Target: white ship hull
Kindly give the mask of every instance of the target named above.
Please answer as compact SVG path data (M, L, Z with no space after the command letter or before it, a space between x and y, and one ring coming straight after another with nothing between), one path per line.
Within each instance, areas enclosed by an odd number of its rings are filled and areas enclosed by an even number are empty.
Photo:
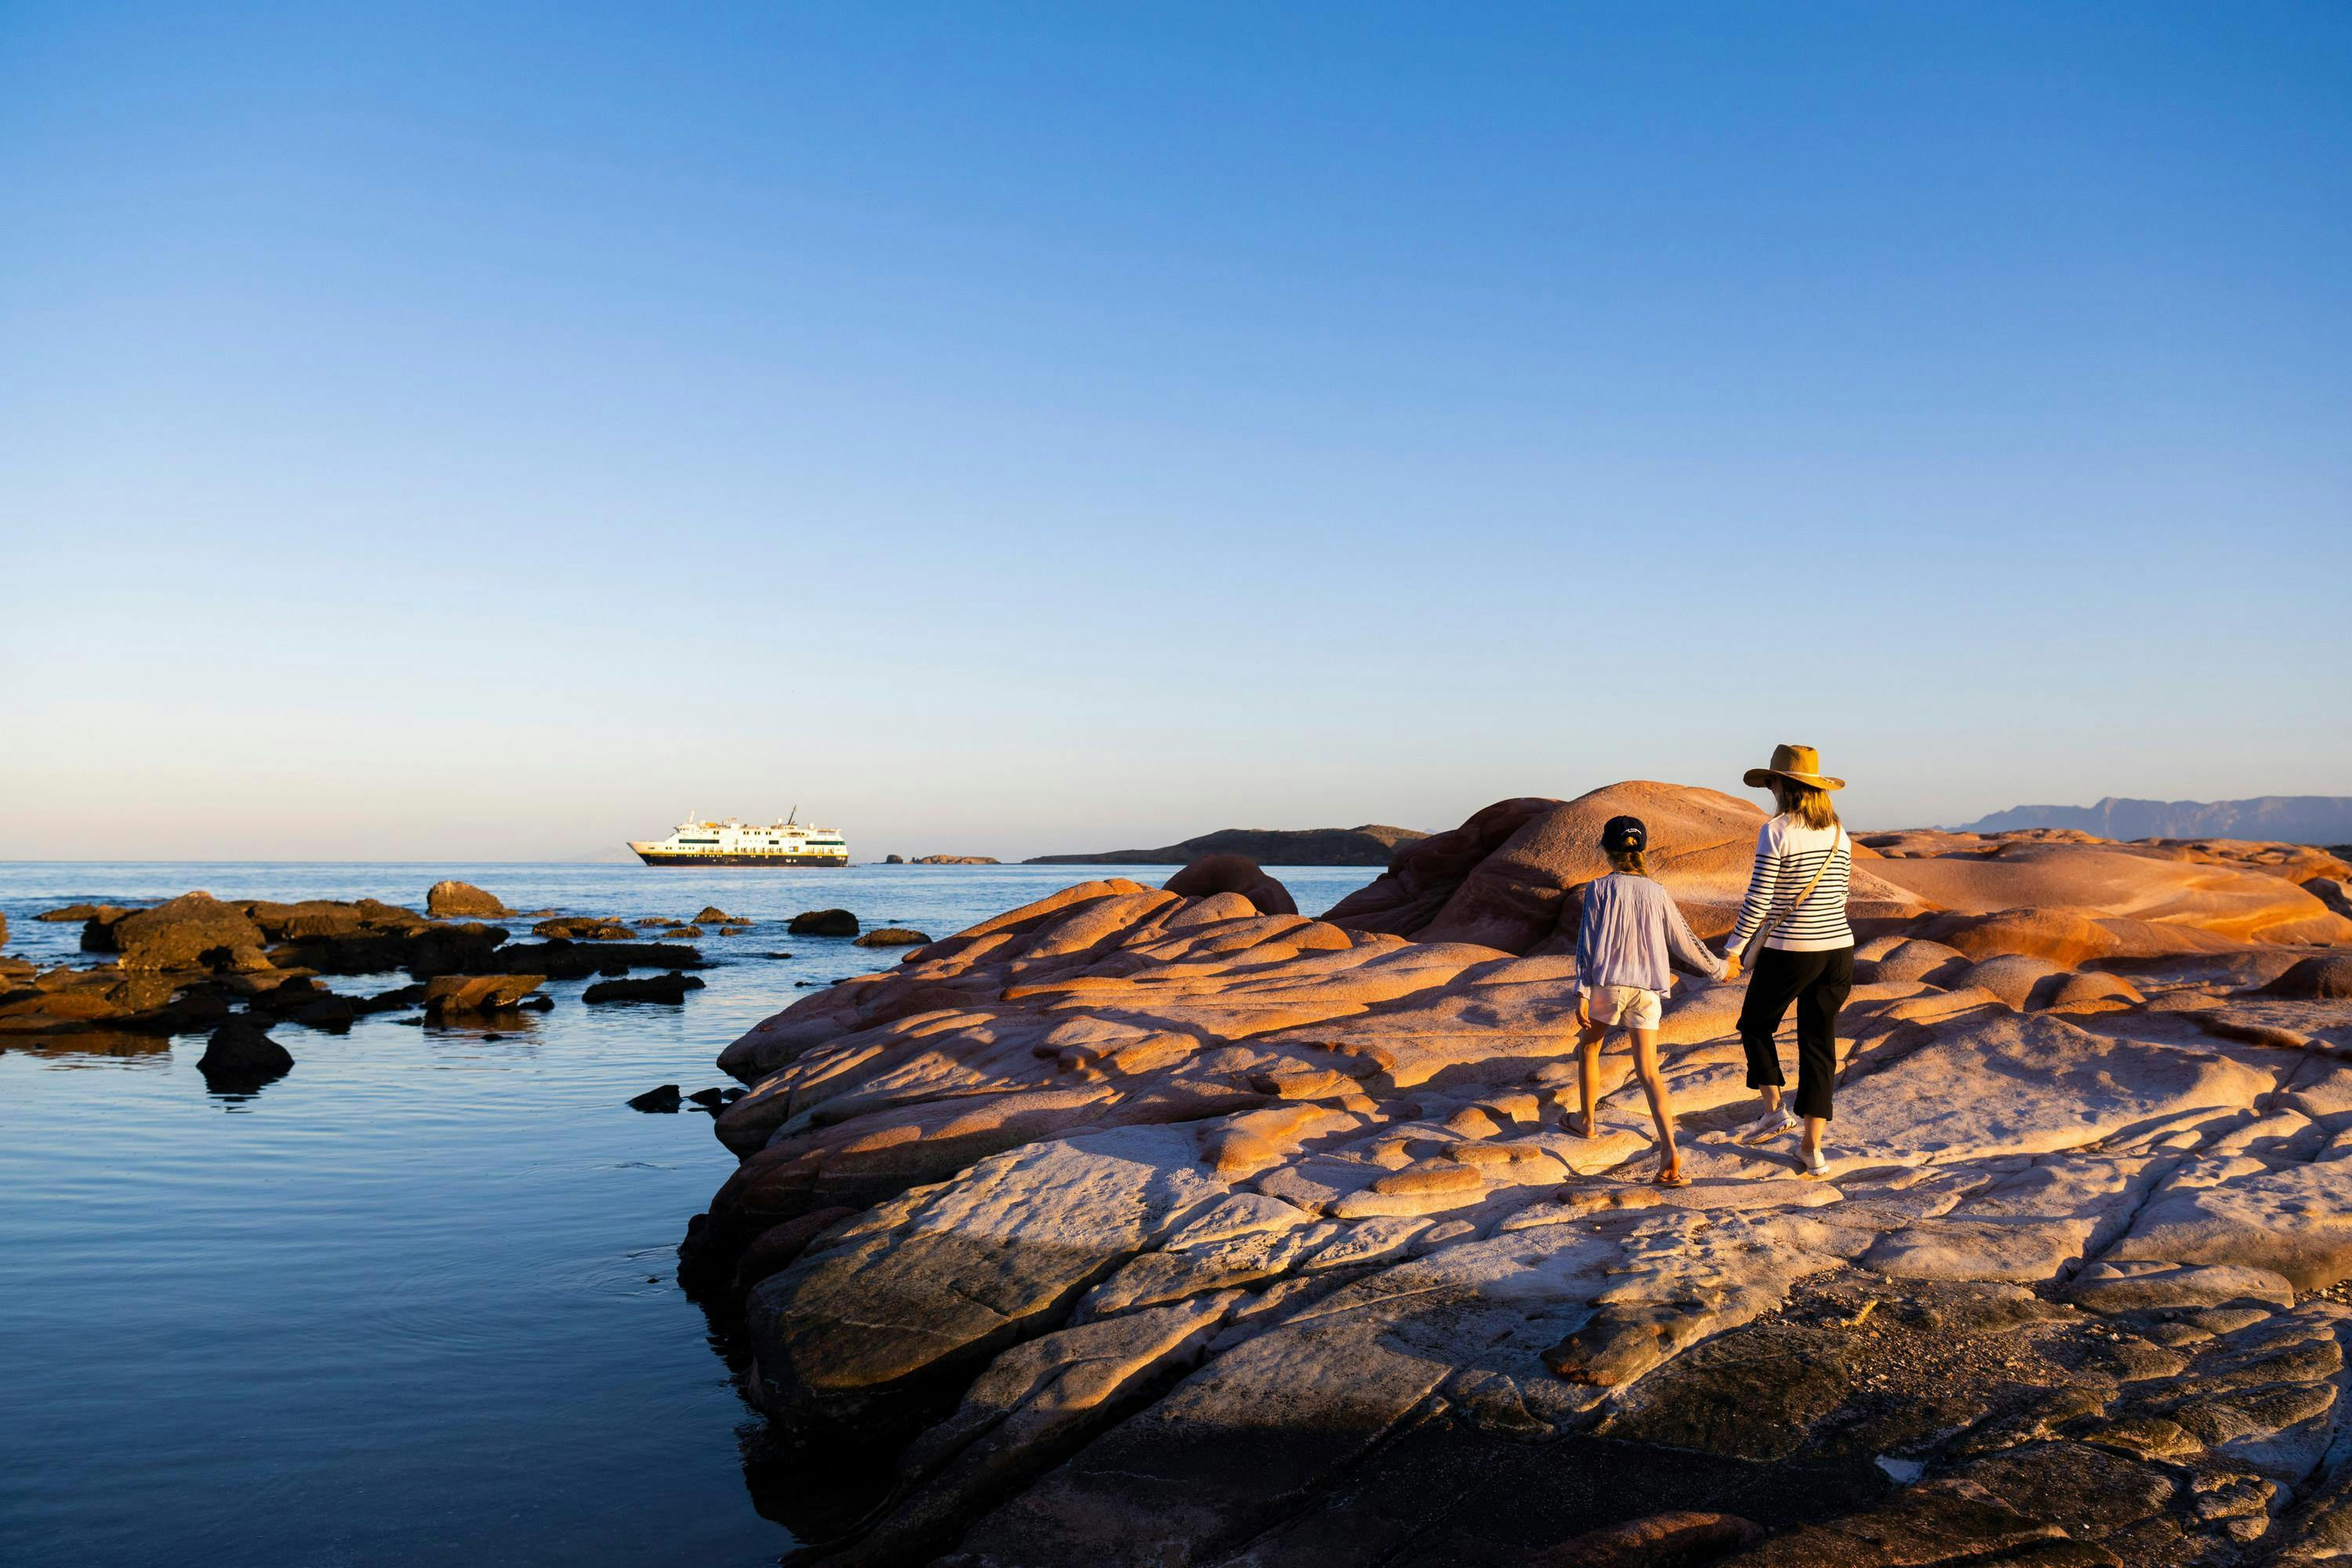
M792 817L768 825L747 824L733 818L715 822L688 819L667 839L657 841L627 841L627 846L646 865L663 867L713 866L837 867L849 864L845 838L835 829L801 825Z

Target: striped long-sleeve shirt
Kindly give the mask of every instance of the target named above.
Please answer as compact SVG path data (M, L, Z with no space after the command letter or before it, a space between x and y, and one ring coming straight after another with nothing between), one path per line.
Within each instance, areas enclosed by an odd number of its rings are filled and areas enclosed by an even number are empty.
M1753 871L1738 921L1726 946L1727 953L1741 953L1759 928L1785 910L1789 910L1764 942L1769 948L1797 952L1828 951L1853 945L1855 939L1846 918L1852 858L1851 842L1841 827L1818 828L1806 826L1784 814L1769 819L1759 832ZM1800 907L1788 909L1827 858L1830 866Z

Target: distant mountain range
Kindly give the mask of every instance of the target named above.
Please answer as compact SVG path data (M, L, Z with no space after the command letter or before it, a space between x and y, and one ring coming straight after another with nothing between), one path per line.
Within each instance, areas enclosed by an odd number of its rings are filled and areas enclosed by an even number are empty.
M1986 833L2040 827L2078 829L2098 837L2125 840L2141 838L2230 838L2330 845L2352 842L2352 796L2269 796L2209 803L2107 797L2090 806L2023 805L1999 812L1965 826L1960 831Z
M1183 865L1201 856L1214 853L1236 853L1268 866L1386 866L1397 845L1428 837L1418 831L1383 825L1365 825L1355 827L1299 830L1226 829L1157 848L1031 857L1027 864L1065 864Z

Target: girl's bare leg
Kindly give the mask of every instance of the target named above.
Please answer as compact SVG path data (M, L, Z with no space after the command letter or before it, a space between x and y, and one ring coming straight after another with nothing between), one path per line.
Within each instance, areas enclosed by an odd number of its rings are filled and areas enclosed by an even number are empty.
M1597 1136L1597 1111L1599 1068L1601 1049L1607 1030L1601 1026L1588 1022L1580 1028L1580 1087L1582 1112L1580 1135L1588 1138Z
M1827 1123L1827 1119L1809 1116L1802 1119L1802 1129L1801 1138L1801 1151L1808 1157L1820 1148Z
M1678 1165L1678 1152L1675 1140L1675 1125L1668 1090L1657 1064L1657 1030L1651 1028L1633 1030L1636 1072L1650 1109L1658 1135L1662 1173L1673 1170Z

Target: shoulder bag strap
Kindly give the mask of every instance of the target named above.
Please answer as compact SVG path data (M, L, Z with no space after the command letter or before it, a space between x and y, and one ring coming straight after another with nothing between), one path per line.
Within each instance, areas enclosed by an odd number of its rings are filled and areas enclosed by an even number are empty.
M1829 853L1794 900L1778 915L1761 926L1757 934L1742 951L1741 961L1746 964L1750 955L1759 951L1768 937L1810 898L1846 842L1842 824L1835 834Z

